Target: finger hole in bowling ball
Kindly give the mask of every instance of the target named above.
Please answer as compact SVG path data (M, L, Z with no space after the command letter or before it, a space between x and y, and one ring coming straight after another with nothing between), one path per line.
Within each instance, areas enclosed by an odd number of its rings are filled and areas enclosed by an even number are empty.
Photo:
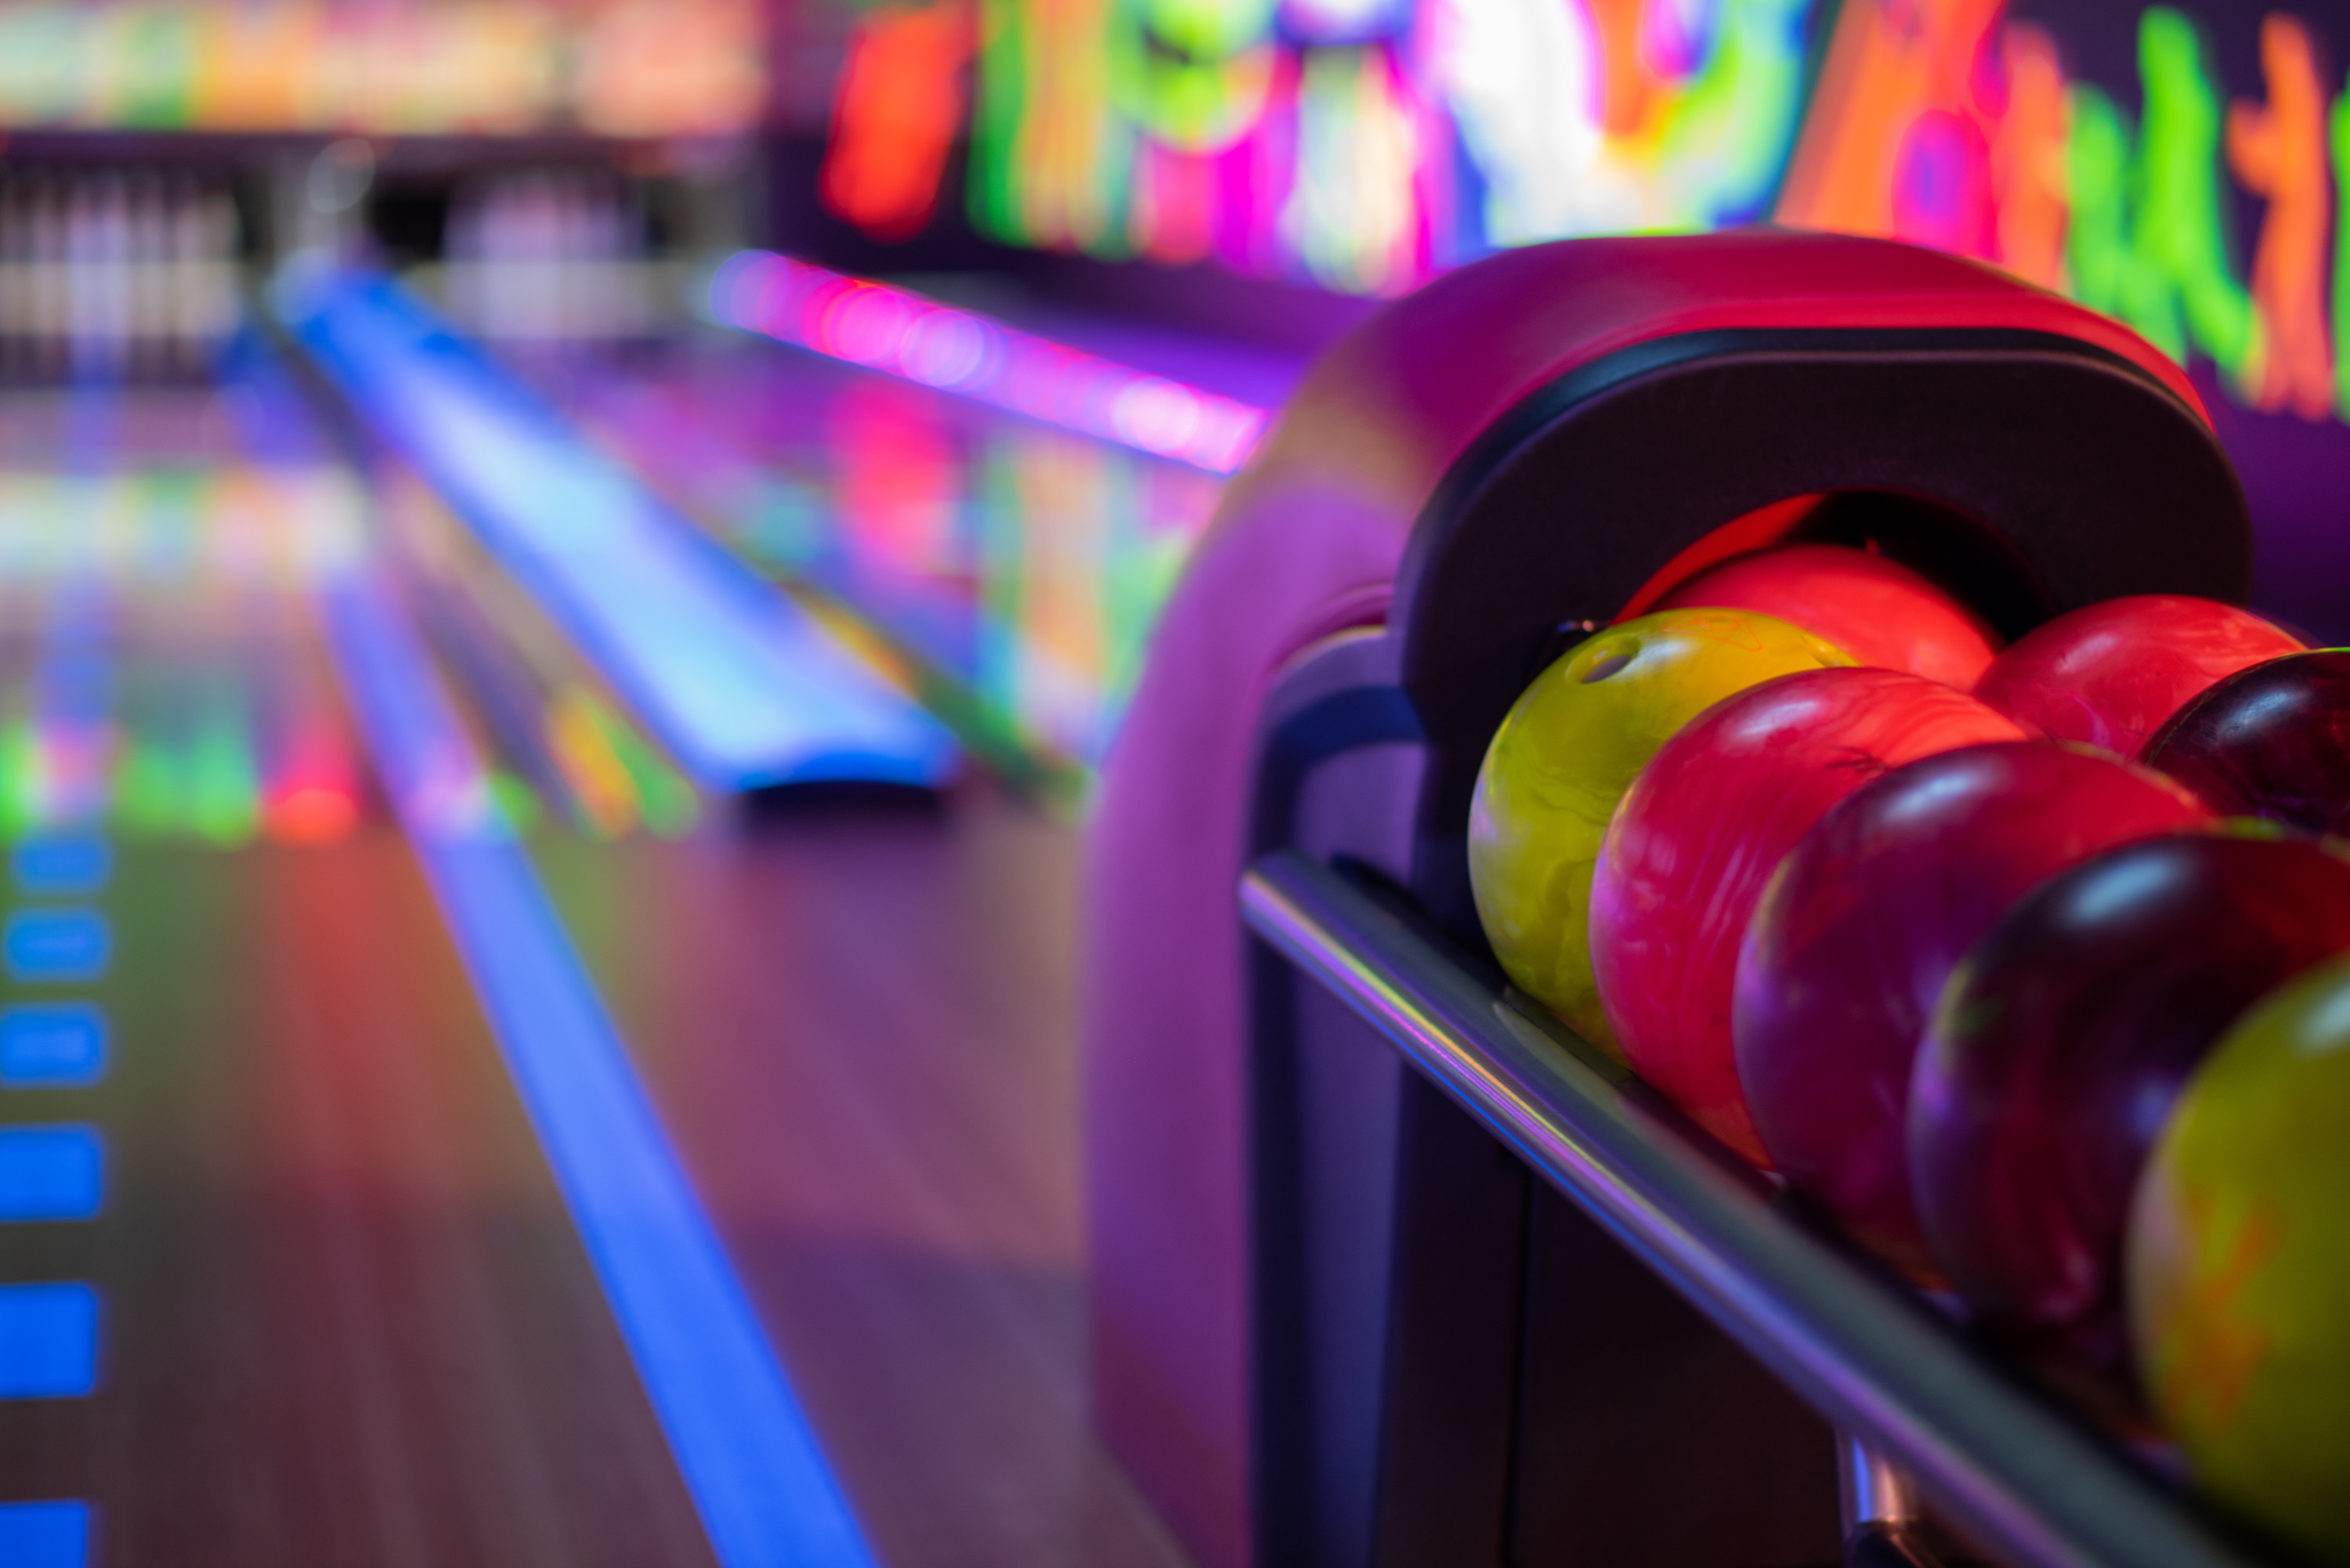
M1608 649L1596 656L1581 676L1582 683L1586 685L1600 682L1618 673L1632 664L1638 656L1638 649L1637 645L1631 648Z

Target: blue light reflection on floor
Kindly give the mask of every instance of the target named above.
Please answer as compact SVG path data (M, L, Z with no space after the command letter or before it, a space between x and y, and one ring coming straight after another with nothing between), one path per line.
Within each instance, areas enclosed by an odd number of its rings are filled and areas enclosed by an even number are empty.
M634 476L594 448L494 363L448 332L415 300L388 280L292 273L280 284L279 307L300 341L391 443L423 472L495 556L567 629L702 784L727 792L772 784L837 779L937 785L953 770L957 751L945 727L862 665L803 611L660 505Z
M110 929L103 915L93 909L20 909L9 915L0 931L0 954L10 978L27 982L77 982L93 981L104 974L112 955Z
M85 1568L88 1559L91 1518L88 1505L79 1501L35 1501L0 1504L0 1568Z
M101 889L111 872L111 852L106 842L94 835L75 833L36 836L22 840L11 853L12 870L18 888L36 895L87 895Z
M97 1385L98 1295L91 1286L78 1282L0 1285L0 1398L74 1397L93 1393Z
M78 1220L95 1218L103 1205L103 1145L95 1128L77 1123L0 1127L0 1221Z
M421 857L719 1559L731 1568L871 1568L874 1560L806 1417L608 1015L524 853L501 823L465 737L407 622L378 583L360 577L328 589L324 605L329 647L378 769Z
M107 1069L109 1033L105 1017L98 1008L86 1002L15 1003L0 1009L0 1087L82 1087L100 1082Z

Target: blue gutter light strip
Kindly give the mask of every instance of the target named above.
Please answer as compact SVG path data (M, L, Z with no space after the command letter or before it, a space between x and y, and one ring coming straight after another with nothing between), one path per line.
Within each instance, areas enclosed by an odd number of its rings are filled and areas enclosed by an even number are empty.
M0 955L11 978L23 981L77 982L92 981L103 975L111 959L111 931L104 917L94 909L21 909L9 915L0 931Z
M11 857L14 877L21 890L36 895L88 895L102 888L111 874L111 850L103 839L86 834L64 834L26 838L17 845Z
M665 1133L617 1033L526 858L491 804L479 764L414 634L377 580L360 576L328 587L323 607L334 659L378 768L426 871L720 1562L729 1568L875 1568L871 1552L735 1272Z
M89 1220L98 1216L103 1203L103 1146L96 1129L83 1124L0 1127L0 1221L60 1221Z
M82 1501L36 1501L0 1504L0 1568L85 1568L89 1559L91 1511Z
M567 630L703 786L727 792L781 783L852 780L925 785L943 784L956 763L956 748L944 726L862 664L805 612L659 504L636 478L600 452L494 362L451 334L411 297L386 279L296 274L280 280L280 310L297 337L393 445L429 479L493 554Z
M19 1003L0 1008L0 1087L82 1087L99 1083L105 1075L108 1055L108 1026L102 1012L87 1002Z
M78 1282L0 1285L0 1399L84 1397L94 1392L97 1385L98 1295L91 1286Z

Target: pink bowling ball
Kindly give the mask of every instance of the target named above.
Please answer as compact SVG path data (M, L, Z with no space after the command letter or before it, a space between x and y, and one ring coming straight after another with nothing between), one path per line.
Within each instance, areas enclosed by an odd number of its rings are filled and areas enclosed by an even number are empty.
M1729 607L1768 614L1809 631L1851 654L1860 664L1899 670L1969 691L1993 659L1998 640L1982 621L1928 579L1897 562L1848 546L1804 543L1763 550L1710 567L1666 595L1655 607Z
M1975 694L2037 735L2093 744L2134 761L2156 732L2178 711L2220 680L2256 663L2303 650L2301 641L2250 610L2189 596L2147 595L2104 600L2058 617L2024 636L1995 659L1974 687Z
M1950 686L1904 672L1866 668L1813 670L1772 680L1715 704L1666 743L1645 767L1621 802L1602 846L1591 903L1591 946L1602 1006L1635 1071L1670 1096L1700 1125L1756 1164L1768 1164L1738 1079L1732 1046L1732 982L1739 950L1765 884L1797 841L1839 799L1904 763L1961 746L2025 738L2015 723Z

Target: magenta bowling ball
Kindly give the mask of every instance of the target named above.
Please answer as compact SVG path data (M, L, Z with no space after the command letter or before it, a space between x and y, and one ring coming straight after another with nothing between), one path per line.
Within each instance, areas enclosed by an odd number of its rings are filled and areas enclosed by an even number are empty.
M2218 682L2172 717L2147 745L2142 760L2178 779L2222 814L2260 816L2312 833L2350 832L2350 649L2332 649L2288 655L2252 666Z
M2143 595L2098 601L2058 617L2027 634L1994 659L1973 688L1976 695L2035 734L2091 744L2135 759L2162 723L2215 682L2257 662L2303 650L2300 641L2251 610L2185 595Z
M1594 877L1589 931L1600 1002L1630 1065L1720 1139L1757 1164L1768 1162L1739 1087L1731 1030L1732 981L1738 952L1757 900L1783 857L1828 807L1877 776L1921 757L1985 742L2022 740L2019 728L1967 694L1922 677L1880 669L1845 668L1785 675L1717 702L1667 741L1639 773L1611 819Z
M2043 878L2103 849L2210 820L2210 813L2184 789L2158 774L2091 751L2045 742L1978 745L1915 761L1868 784L1829 809L1782 864L1750 925L1737 964L1732 1029L1738 1075L1763 1146L1779 1172L1822 1201L1856 1234L1917 1278L1932 1277L1911 1200L1906 1143L1909 1078L1919 1043L1952 970L2014 901Z
M2133 1184L2186 1078L2236 1019L2273 987L2350 946L2350 865L2311 840L2212 830L2141 840L2106 852L2046 880L2007 913L1960 966L1937 1009L1913 1074L1908 1128L1912 1182L1920 1221L1937 1263L1986 1323L2106 1368L2120 1361L2119 1253Z

